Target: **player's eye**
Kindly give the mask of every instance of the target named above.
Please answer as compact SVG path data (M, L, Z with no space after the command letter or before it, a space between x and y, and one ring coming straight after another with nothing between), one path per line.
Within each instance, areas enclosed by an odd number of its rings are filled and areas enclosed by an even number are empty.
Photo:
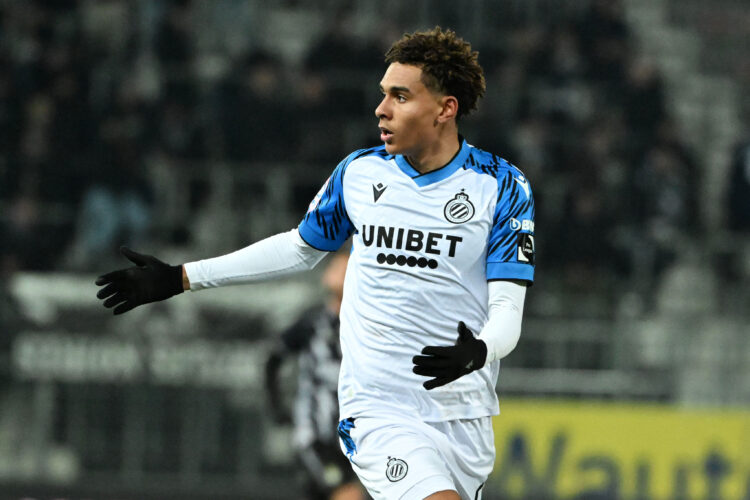
M396 96L396 100L401 103L406 102L406 100L407 100L405 96L401 94L399 94Z

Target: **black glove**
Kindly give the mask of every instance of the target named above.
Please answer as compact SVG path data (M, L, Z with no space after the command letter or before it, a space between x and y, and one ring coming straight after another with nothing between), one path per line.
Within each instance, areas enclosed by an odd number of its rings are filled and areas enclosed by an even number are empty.
M128 311L140 305L166 299L183 292L182 266L171 266L152 256L140 254L124 246L119 249L123 255L137 266L108 273L97 278L96 285L106 286L97 292L97 298L105 299L103 305L108 308L114 307L114 314L118 315Z
M454 346L429 346L422 349L422 356L413 356L414 365L413 372L419 375L434 377L422 385L428 390L442 386L484 366L487 355L487 347L484 341L474 337L473 334L463 322L459 322L457 329L459 336L457 342Z

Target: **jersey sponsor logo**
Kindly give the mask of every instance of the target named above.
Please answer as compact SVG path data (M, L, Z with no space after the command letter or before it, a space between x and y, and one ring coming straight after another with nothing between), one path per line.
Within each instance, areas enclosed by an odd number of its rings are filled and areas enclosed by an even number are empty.
M522 175L517 176L519 177L514 177L514 179L521 187L525 193L527 198L529 198L530 194L530 188L527 179Z
M534 236L527 233L520 233L518 240L518 261L525 263L534 264L535 250Z
M373 190L373 193L374 203L376 203L382 195L387 188L388 187L384 185L381 183L376 184L378 185L374 185L372 186Z
M446 203L444 210L444 216L450 223L458 224L466 222L472 218L475 212L475 208L469 199L469 196L462 191L462 192L456 194L455 197Z
M420 257L391 254L379 253L376 260L380 264L396 265L401 266L415 267L435 269L438 267L438 262L434 259L428 259L424 257Z
M367 225L363 225L361 233L363 244L368 247L374 245L378 248L383 248L416 252L423 252L435 255L442 255L446 253L450 257L455 257L458 244L464 239L460 236L431 232L426 232L414 229Z
M407 475L408 469L408 464L404 460L397 458L388 457L389 459L387 463L386 470L386 476L388 480L392 482L396 482L401 480Z
M519 220L515 218L511 218L509 223L511 230L516 231L521 230L530 232L534 232L534 227L535 225L533 220L527 219Z

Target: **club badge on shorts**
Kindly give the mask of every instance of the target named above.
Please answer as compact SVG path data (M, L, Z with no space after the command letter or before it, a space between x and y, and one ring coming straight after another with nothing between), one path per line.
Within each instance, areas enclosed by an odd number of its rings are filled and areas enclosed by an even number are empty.
M475 212L475 209L473 205L469 200L469 196L462 191L462 192L457 193L454 198L447 202L444 208L444 216L450 223L458 224L466 222L472 218Z
M408 467L407 463L403 460L398 458L389 457L387 464L386 471L386 476L388 480L392 482L396 482L404 478L408 471Z

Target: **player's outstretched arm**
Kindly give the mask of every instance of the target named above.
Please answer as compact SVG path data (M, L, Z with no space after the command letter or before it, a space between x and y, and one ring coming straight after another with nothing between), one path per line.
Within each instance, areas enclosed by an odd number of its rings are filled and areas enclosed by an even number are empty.
M423 383L424 388L428 390L444 385L484 366L487 356L487 346L483 340L476 338L462 320L458 325L457 329L459 337L456 344L452 346L429 346L422 349L422 355L414 356L413 361L414 365L413 372L417 374L433 378Z
M114 308L114 314L121 314L143 304L163 300L187 290L198 290L223 286L253 283L277 278L312 269L328 252L311 247L299 236L298 229L274 235L229 254L194 262L188 262L180 266L171 266L151 256L142 255L123 247L121 251L135 266L106 274L96 279L96 284L103 287L96 296L103 300L105 307Z
M150 255L143 255L124 246L120 248L121 253L135 265L128 268L114 271L103 275L97 278L95 284L102 287L97 294L97 298L102 299L105 307L114 309L114 314L119 315L141 305L167 299L184 291L183 280L183 269L181 265L175 266L169 265Z

